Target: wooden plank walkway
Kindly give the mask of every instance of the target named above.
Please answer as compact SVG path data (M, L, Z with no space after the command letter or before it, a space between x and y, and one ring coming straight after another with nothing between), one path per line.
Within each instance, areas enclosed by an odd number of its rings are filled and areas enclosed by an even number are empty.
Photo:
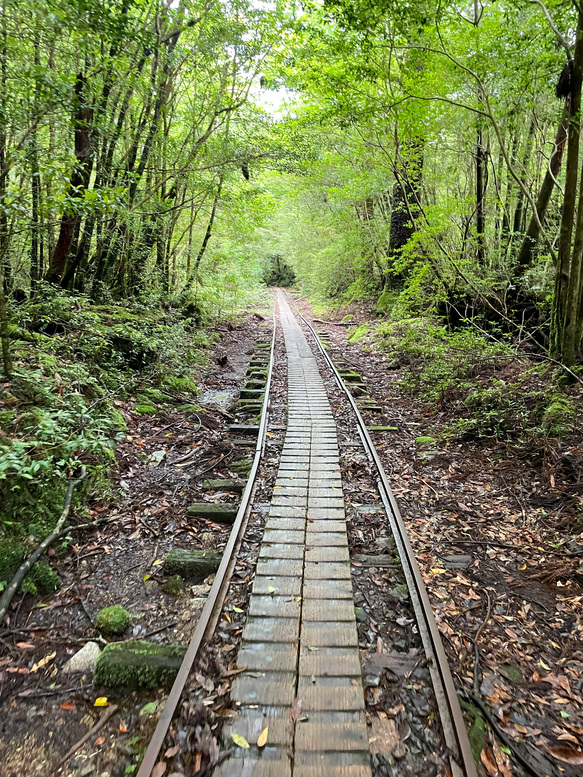
M249 750L237 747L232 755L215 770L214 777L370 777L371 772L349 559L336 427L314 356L282 293L278 295L288 360L288 423L276 484L262 544L249 609L238 658L238 665L247 669L233 683L232 698L240 704L240 713L224 734L239 733L251 744ZM255 745L264 727L269 727L267 745L260 750ZM295 698L302 703L296 725L291 721ZM298 701L293 716L298 717Z

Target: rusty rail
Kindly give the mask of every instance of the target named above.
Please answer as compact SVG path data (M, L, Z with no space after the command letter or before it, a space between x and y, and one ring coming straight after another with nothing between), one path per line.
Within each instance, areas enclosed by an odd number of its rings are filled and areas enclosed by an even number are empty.
M236 517L218 569L209 594L197 623L186 653L163 709L137 774L137 777L149 777L157 761L166 736L190 673L206 634L211 631L215 614L223 605L234 555L253 495L256 477L262 455L268 420L269 397L273 368L277 321L274 307L273 322L273 330L269 366L254 458L252 466Z

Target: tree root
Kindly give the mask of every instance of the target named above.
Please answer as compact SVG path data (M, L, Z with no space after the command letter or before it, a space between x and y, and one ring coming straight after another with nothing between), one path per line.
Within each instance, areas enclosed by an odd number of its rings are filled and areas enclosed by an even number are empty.
M74 490L85 478L87 474L85 467L82 467L81 474L77 479L70 479L62 513L53 531L48 535L25 561L21 565L13 577L0 599L0 625L5 616L9 606L21 583L32 567L50 546L63 532L65 528L65 523L70 511L72 498Z

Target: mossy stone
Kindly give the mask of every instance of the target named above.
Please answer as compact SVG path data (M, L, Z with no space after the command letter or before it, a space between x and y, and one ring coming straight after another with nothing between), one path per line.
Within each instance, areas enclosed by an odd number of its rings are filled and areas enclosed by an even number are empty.
M108 635L119 635L124 631L130 622L131 618L129 612L119 605L114 605L100 610L96 618L96 626L99 631Z
M173 575L166 580L162 587L162 591L166 594L171 596L178 597L184 593L185 587L183 579L181 575L177 574Z
M162 645L140 640L132 640L107 645L100 655L96 665L94 682L95 686L116 689L121 688L153 690L159 688L170 689L186 653L186 648L179 645Z
M134 412L138 415L156 415L157 411L156 407L152 405L148 404L136 404L134 408Z
M165 574L173 577L179 576L191 579L198 583L204 581L204 579L217 570L221 561L222 553L210 550L191 550L180 548L175 548L168 553L164 559L163 564L163 569Z

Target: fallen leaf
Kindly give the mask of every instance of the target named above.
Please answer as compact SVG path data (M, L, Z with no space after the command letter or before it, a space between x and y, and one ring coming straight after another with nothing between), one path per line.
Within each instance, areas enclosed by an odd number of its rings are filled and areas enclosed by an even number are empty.
M33 673L44 667L54 659L56 655L56 650L46 656L37 663L34 664L30 671Z
M106 738L106 737L102 735L96 739L94 744L97 746L101 745L105 742Z
M244 611L244 610L236 606L233 606L232 608L234 612L239 613L243 613Z
M265 727L259 736L257 741L257 745L259 748L263 748L267 742L268 734L268 727Z
M165 773L168 765L164 762L158 762L153 768L151 773L151 777L162 777Z
M74 710L75 708L75 703L70 701L65 701L61 703L60 708L60 709L67 710Z
M487 746L481 751L480 756L481 761L488 773L492 777L499 777L499 771L491 752Z
M249 750L250 746L246 739L241 735L235 733L231 733L231 737L234 742L237 746Z
M291 718L294 723L298 721L301 713L301 709L302 703L300 698L295 697L292 703L291 712Z
M577 751L568 747L558 747L556 748L547 748L547 750L555 759L574 765L583 765L583 752Z
M128 731L128 729L126 725L122 722L120 722L119 725L119 731L122 733L127 733Z
M19 642L15 644L20 648L23 649L32 649L36 647L35 644L28 642Z
M166 758L170 758L174 756L178 753L180 749L180 745L175 745L174 747L168 748L164 754L165 759Z
M107 697L99 697L95 700L94 705L96 707L103 707L108 706L108 701Z

